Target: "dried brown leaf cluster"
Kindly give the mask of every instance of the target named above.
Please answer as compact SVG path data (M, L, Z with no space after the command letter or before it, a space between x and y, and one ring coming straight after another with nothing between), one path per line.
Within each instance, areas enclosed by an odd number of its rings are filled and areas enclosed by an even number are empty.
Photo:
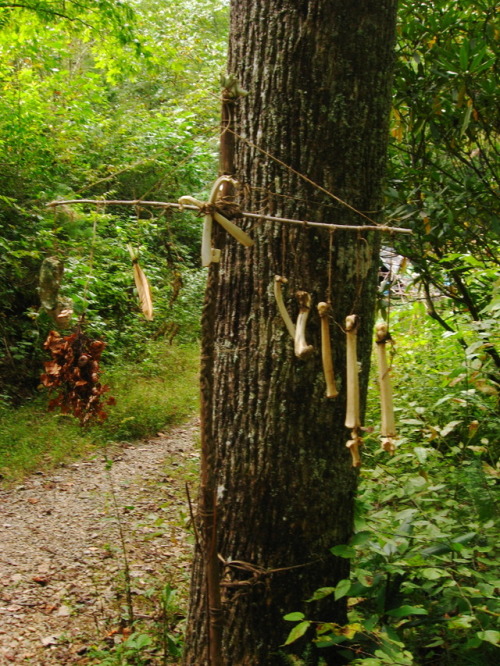
M50 353L52 359L44 363L45 372L41 376L41 384L51 390L58 391L57 395L48 403L50 412L60 407L62 413L71 414L77 418L83 426L94 420L101 421L107 419L107 414L102 408L101 397L109 390L109 386L101 384L99 380L100 372L99 363L105 344L102 340L91 340L79 329L69 336L61 336L57 331L51 331L44 344L44 348ZM104 404L109 405L115 404L115 398L109 397Z

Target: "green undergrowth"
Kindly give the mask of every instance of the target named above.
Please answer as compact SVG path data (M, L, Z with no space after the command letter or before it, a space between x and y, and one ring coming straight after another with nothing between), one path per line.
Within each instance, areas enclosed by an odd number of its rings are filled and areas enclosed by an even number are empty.
M418 302L393 309L390 328L396 344L391 370L398 435L396 451L392 457L380 448L380 418L374 369L370 388L356 508L355 533L349 543L331 547L332 555L350 560L351 576L339 581L325 581L325 586L314 591L302 609L294 608L284 617L288 637L285 644L292 648L307 633L317 654L317 665L334 650L338 662L361 666L492 666L498 663L500 642L498 590L500 586L500 560L498 556L498 522L500 506L497 489L500 472L498 457L499 430L498 391L490 377L493 371L490 359L470 327L460 328L465 345L426 317L423 305ZM312 602L331 595L336 601L347 597L348 623L343 626L315 617ZM313 663L303 656L292 657L297 666Z
M108 419L102 423L83 429L72 416L47 411L47 395L43 394L17 409L3 409L0 413L0 473L5 482L13 481L37 470L44 470L78 457L110 442L131 441L150 436L166 427L180 423L196 411L198 402L198 390L197 383L199 351L197 345L183 346L168 345L162 341L149 344L141 360L136 362L116 363L103 373L102 381L110 385L110 394L116 398L116 405L108 409Z

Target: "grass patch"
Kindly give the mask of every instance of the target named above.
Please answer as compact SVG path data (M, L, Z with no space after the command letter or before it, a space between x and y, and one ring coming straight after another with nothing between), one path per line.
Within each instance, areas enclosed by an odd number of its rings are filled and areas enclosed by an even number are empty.
M131 441L150 436L168 426L180 423L196 411L198 404L198 387L199 351L197 346L169 346L162 341L150 345L145 356L140 362L117 364L105 372L102 379L112 387L110 392L117 400L116 406L109 408L109 417L103 424L84 429L70 416L46 412L47 396L43 395L17 409L5 409L0 414L0 474L7 482L16 480L33 471L51 468L63 462L78 458L99 446L115 441Z

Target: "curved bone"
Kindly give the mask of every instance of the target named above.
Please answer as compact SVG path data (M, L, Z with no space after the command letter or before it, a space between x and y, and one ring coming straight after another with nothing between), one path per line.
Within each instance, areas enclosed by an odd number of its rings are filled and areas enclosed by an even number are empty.
M382 448L390 453L394 453L396 447L393 440L396 436L396 432L393 403L392 391L390 379L390 370L387 360L387 351L386 347L387 343L392 340L386 322L381 322L375 326L375 336L376 350L378 365L378 381L380 390L381 410L381 424Z
M359 402L359 375L357 359L357 332L359 324L359 318L355 315L346 316L345 328L346 332L346 353L347 375L347 401L345 426L352 429L356 429L361 426Z
M199 207L197 208L201 208L204 206L203 202L202 202L191 196L185 196L179 197L178 202L179 206L179 210L182 211L184 205L193 205Z
M275 275L274 280L274 293L278 308L284 322L288 331L293 339L295 339L295 326L292 321L286 308L283 300L282 285L287 283L287 279L279 275Z
M321 322L322 359L324 373L326 384L326 398L334 398L338 396L338 392L335 381L332 353L331 349L330 332L328 318L331 308L329 304L325 302L319 302L317 307Z
M306 325L310 310L312 301L311 296L308 292L302 291L298 291L296 294L299 304L299 312L295 329L295 355L299 358L303 359L308 357L314 349L312 345L308 345L306 341L305 334Z
M255 243L253 239L236 225L218 212L216 210L213 215L214 219L230 234L237 240L244 245L248 247L252 246ZM221 175L215 182L212 188L209 199L209 204L215 204L222 185L225 181L236 186L237 182L233 178L227 175Z

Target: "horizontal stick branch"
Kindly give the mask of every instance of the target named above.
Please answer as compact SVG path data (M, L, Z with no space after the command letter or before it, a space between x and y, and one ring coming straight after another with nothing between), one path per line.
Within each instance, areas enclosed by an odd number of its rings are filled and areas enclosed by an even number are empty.
M328 229L333 229L363 231L375 231L387 233L396 233L411 234L413 233L411 229L402 228L383 225L346 225L320 222L296 220L288 218L270 216L256 213L244 212L240 212L239 216L247 218L265 221L323 228ZM182 205L175 203L154 201L136 200L104 200L80 199L78 200L67 200L53 201L45 205L48 207L55 207L63 205L84 204L90 204L104 206L110 205L145 206L182 210L186 209L190 210L199 211L198 207L190 204Z

